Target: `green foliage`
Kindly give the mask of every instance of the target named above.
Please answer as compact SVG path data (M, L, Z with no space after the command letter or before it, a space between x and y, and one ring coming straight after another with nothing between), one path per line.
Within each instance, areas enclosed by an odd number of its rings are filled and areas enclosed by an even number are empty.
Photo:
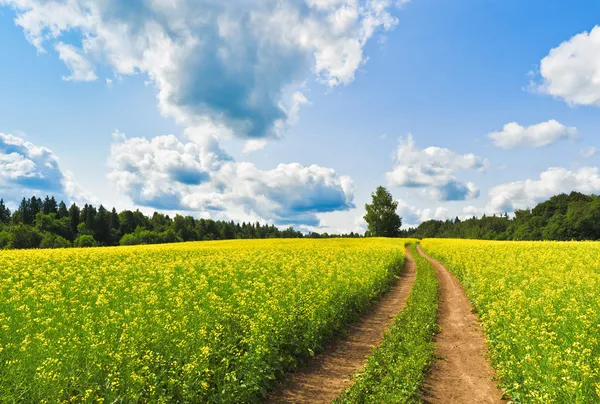
M429 262L418 254L414 245L411 245L411 252L417 264L417 276L406 307L396 318L386 334L382 343L370 356L363 372L358 374L352 386L343 393L335 402L339 403L420 403L420 390L427 369L432 362L435 349L433 338L436 328L438 304L438 280L434 269Z
M496 216L484 216L480 218L473 218L462 221L458 219L445 221L433 220L424 222L415 229L401 232L403 237L429 238L457 238L499 240L555 240L559 241L578 240L600 240L600 196L586 195L576 192L569 194L561 194L553 197L531 209L517 210L511 220L508 215Z
M368 236L375 237L398 237L400 234L400 228L402 225L401 219L396 212L398 202L394 201L392 196L388 190L383 186L379 186L371 196L372 200L372 204L365 204L366 213L364 218L368 226Z
M262 225L258 223L238 223L205 219L195 219L194 217L177 215L173 218L157 212L148 217L138 210L134 211L126 210L118 213L114 207L110 212L100 204L98 209L86 203L82 208L73 203L68 210L64 201L57 202L55 198L47 196L43 200L34 196L30 199L24 198L13 215L0 198L0 230L7 230L10 235L4 237L0 248L30 248L39 246L43 234L51 233L72 243L81 236L92 236L79 240L79 244L106 246L169 243L185 241L273 238L303 238L303 234L292 227L282 230L273 225ZM313 233L308 236L314 238L359 237L359 234L339 235ZM16 226L29 226L33 232L25 233L21 227L14 232L20 232L14 244L11 228ZM64 247L66 243L48 238L43 245ZM34 235L28 240L27 235Z
M84 234L77 237L74 242L74 247L82 248L89 247L94 247L98 246L98 244L94 238L93 236Z
M11 248L22 249L38 248L41 240L41 236L33 227L23 224L19 224L10 228L11 238Z
M7 224L10 222L11 214L10 210L7 208L5 204L3 199L0 199L0 224Z
M123 246L131 245L154 244L173 243L183 241L177 235L173 229L166 230L160 233L153 231L143 229L139 226L134 233L124 235L118 243Z
M42 248L67 248L72 246L70 242L66 239L58 235L50 233L44 233L41 240L39 247Z
M0 232L0 249L4 249L11 248L12 240L12 235L9 231L3 230L1 231Z

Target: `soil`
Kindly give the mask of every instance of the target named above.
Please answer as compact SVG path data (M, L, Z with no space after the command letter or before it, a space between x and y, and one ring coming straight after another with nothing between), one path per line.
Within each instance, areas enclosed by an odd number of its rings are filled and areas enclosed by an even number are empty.
M385 331L405 306L416 276L416 265L407 247L405 267L398 280L386 294L355 324L350 328L348 334L345 338L332 342L323 352L297 371L289 374L279 388L270 395L267 402L272 403L296 403L300 404L329 403L351 384L353 375L363 367L373 348L381 343Z
M486 359L487 353L486 341L477 318L463 289L459 283L449 271L441 264L426 255L419 247L418 252L430 261L435 268L440 282L440 301L438 317L439 332L436 336L436 357L424 386L424 402L429 403L502 403L503 393L498 388L495 381L497 377L490 364Z

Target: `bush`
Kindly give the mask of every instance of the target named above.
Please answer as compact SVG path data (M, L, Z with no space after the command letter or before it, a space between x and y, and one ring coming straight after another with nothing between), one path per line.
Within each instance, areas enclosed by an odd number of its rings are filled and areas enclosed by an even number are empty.
M142 244L141 240L137 237L135 233L131 233L129 234L125 234L121 239L119 243L122 246L126 246L137 245Z
M183 240L178 236L177 235L173 229L167 229L167 230L160 233L160 242L163 243L171 243L182 242Z
M11 235L11 247L17 249L38 248L41 240L41 236L35 229L30 226L23 224L19 224L12 227L10 231Z
M1 231L0 232L0 249L5 249L10 248L12 237L11 233L5 230Z
M98 244L94 238L90 235L81 235L75 239L74 244L75 247L83 248L88 247L94 247L98 246Z
M40 244L40 248L66 248L71 247L71 243L66 239L58 235L50 233L45 233L43 236Z
M146 230L141 230L139 227L134 233L126 234L120 240L119 244L123 246L131 245L150 244L156 244L180 242L183 240L171 229L158 233L154 231Z

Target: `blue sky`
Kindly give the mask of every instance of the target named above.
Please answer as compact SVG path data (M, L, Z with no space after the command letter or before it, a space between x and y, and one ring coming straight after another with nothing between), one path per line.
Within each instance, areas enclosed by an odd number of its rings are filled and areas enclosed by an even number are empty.
M261 221L310 229L346 231L363 229L364 204L377 185L386 185L400 202L399 211L408 226L427 219L499 213L533 205L556 193L577 191L600 194L598 125L600 121L600 52L599 3L591 1L421 0L398 2L383 0L278 0L220 2L209 0L106 1L60 0L0 0L0 134L1 196L14 203L24 195L52 193L69 200L100 202L111 207L186 213L206 217Z

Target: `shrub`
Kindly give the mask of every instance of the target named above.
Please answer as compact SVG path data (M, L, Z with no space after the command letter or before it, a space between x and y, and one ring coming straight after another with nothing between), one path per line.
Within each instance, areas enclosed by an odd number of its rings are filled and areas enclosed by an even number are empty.
M58 235L50 233L45 233L42 238L40 244L40 248L66 248L71 247L71 243L66 239Z
M11 233L5 230L1 231L0 232L0 249L5 249L10 247L12 239Z
M86 247L94 247L98 245L95 239L90 235L81 235L75 239L74 244L75 247L83 248Z
M135 233L131 233L129 234L125 234L121 239L119 243L120 245L125 246L137 245L142 244L141 240L137 237Z
M30 226L23 224L19 224L12 227L10 231L11 235L11 247L17 249L38 248L41 240L41 236L35 229Z

